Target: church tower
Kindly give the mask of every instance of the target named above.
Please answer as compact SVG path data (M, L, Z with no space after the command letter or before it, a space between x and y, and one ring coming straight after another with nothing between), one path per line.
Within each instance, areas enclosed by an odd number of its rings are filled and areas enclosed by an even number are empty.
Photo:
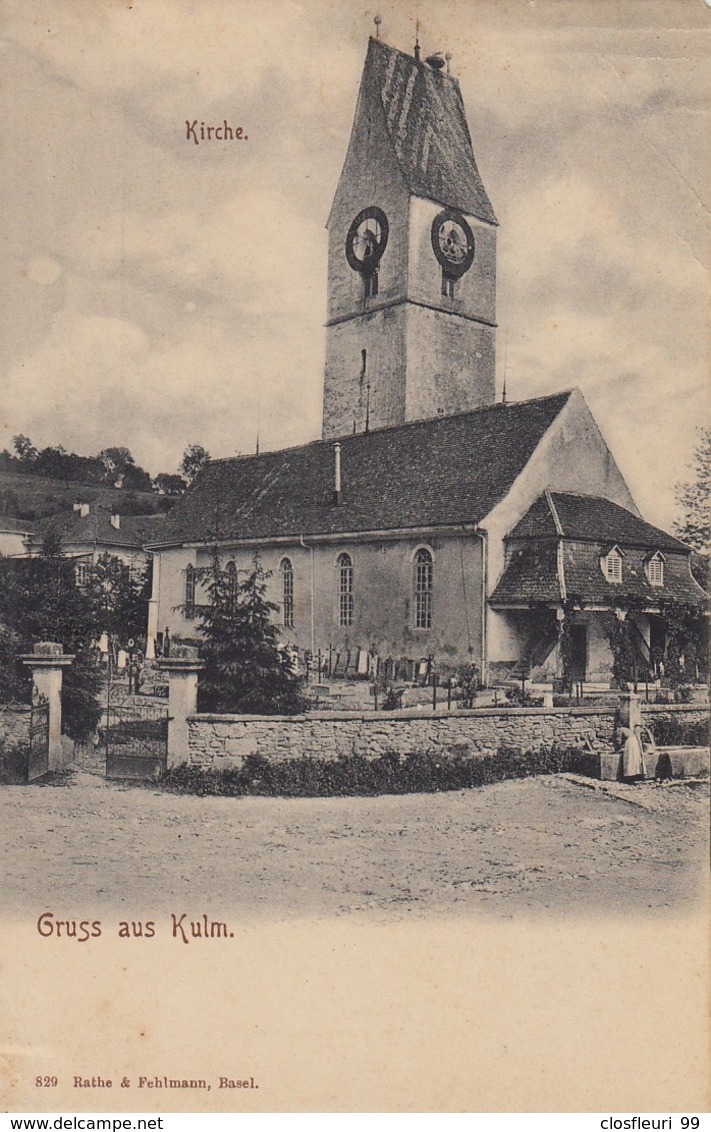
M417 46L412 57L372 37L369 43L347 155L329 217L328 306L322 436L326 439L413 420L452 414L493 404L495 397L496 218L478 172L458 81L445 70L445 58L439 55L422 60Z

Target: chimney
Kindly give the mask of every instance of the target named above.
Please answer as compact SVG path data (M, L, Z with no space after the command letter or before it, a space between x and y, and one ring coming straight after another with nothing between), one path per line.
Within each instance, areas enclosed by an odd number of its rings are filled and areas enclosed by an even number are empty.
M110 518L110 522L112 527L116 530L120 530L120 516L117 511L112 511Z
M339 506L341 502L341 445L337 441L334 446L334 455L335 459L334 474L334 479L333 506Z
M75 509L78 510L81 518L85 518L89 515L90 511L90 504L83 502L75 505Z

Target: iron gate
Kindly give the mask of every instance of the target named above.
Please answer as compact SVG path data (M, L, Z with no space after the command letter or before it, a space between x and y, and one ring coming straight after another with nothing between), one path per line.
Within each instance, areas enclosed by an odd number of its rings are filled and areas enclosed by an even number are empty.
M162 703L129 693L126 685L109 679L104 720L105 771L108 778L121 778L155 780L163 776L167 767L168 717L167 703Z
M28 782L32 782L46 775L49 771L49 702L47 697L41 694L33 686L29 723L28 763L27 778Z

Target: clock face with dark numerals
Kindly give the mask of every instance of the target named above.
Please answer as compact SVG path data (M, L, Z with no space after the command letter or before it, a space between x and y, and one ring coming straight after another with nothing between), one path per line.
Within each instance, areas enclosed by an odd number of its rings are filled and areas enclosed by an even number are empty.
M355 218L350 226L346 239L345 249L347 261L352 269L367 274L375 272L387 245L389 228L386 215L381 209L371 206L361 211Z
M458 212L451 210L445 210L436 215L432 223L431 236L433 251L445 273L451 277L458 278L465 274L472 265L474 257L474 239L472 231L465 218Z

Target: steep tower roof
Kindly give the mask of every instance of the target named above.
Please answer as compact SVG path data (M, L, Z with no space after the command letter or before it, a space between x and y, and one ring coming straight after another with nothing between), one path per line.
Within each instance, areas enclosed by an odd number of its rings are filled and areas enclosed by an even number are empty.
M474 155L461 92L457 79L378 40L370 38L360 90L359 110L364 102L372 113L377 107L383 116L388 136L407 187L412 194L429 199L495 224L496 217L483 185Z

